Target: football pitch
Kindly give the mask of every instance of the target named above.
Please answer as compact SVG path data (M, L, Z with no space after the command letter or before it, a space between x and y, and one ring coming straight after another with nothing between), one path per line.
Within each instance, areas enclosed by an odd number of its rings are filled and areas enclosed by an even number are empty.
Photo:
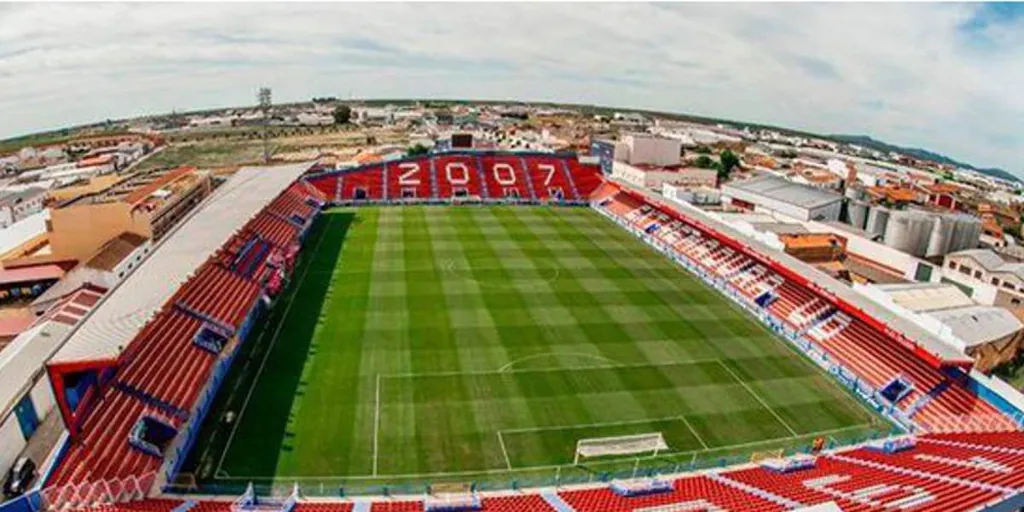
M610 461L591 461L572 467L577 440L660 432L667 446L656 460L685 463L701 458L805 445L817 437L842 440L890 429L886 422L856 401L826 375L731 302L590 208L519 207L371 207L329 210L314 224L289 288L253 332L234 364L185 467L203 481L274 481L324 478L395 479L511 473L560 466L577 470Z

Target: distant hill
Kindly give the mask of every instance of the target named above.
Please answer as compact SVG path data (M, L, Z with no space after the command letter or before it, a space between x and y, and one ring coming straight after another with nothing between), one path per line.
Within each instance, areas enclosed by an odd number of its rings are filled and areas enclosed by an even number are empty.
M1007 171L997 168L980 168L925 149L901 147L884 142L865 135L828 135L832 139L885 152L898 152L918 159L927 160L974 170L980 173L997 178L1024 183L1021 178Z

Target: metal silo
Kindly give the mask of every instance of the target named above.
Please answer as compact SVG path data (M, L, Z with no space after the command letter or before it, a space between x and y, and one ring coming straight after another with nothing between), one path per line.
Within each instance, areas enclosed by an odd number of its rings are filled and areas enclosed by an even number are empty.
M906 253L923 257L927 250L930 237L935 220L930 216L921 212L909 211L891 211L885 231L884 244Z
M961 214L956 216L953 220L954 225L949 248L950 252L974 248L978 246L982 230L982 222L980 218L969 215Z
M941 256L949 252L953 236L955 225L955 217L947 215L936 215L934 218L934 224L930 235L925 254L926 257Z
M882 235L886 232L886 228L889 220L890 212L888 209L880 206L874 206L869 208L865 229L869 232L875 235Z

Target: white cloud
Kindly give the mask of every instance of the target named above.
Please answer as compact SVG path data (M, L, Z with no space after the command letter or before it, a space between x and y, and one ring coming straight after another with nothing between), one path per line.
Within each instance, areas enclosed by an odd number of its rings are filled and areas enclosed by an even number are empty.
M979 4L131 4L34 4L0 6L0 136L143 113L252 103L256 86L270 84L280 102L322 95L369 97L460 97L553 100L661 109L783 125L829 133L868 133L896 143L923 146L982 165L998 165L1020 172L1024 137L1018 129L1024 116L1024 16L995 15Z

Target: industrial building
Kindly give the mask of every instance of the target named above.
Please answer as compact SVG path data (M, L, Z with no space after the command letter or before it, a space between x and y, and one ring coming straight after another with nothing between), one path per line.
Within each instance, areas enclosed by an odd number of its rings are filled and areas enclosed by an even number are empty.
M634 186L651 190L661 190L662 186L667 183L692 188L714 188L717 184L717 171L712 169L704 169L691 167L673 166L663 167L646 164L639 164L633 165L622 162L614 162L612 169L612 177Z
M957 350L975 359L976 368L986 372L999 365L1016 357L1024 340L1024 325L1015 315L1005 308L977 304L955 285L947 283L908 283L880 285L854 286L856 290L897 314L921 326Z
M795 183L779 177L768 175L764 175L748 180L728 183L722 186L722 202L744 210L778 213L802 221L814 220L819 221L833 221L839 219L842 208L842 196L832 192Z
M947 254L944 259L942 270L943 278L957 284L978 303L1010 307L1019 307L1024 305L1024 263L1004 257L990 249L972 249Z

